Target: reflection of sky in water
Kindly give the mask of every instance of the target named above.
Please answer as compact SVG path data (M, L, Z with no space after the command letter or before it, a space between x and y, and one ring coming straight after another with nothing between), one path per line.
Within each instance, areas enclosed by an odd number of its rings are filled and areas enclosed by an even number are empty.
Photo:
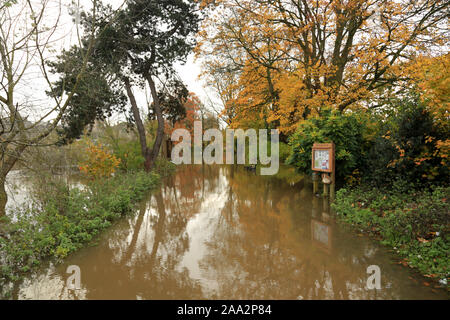
M31 187L31 183L28 176L24 174L21 170L12 170L7 176L6 190L8 196L8 200L6 208L7 212L13 211L16 207L20 208L27 205L30 200Z
M34 299L67 300L77 299L78 300L86 299L86 294L87 290L81 283L81 288L77 290L69 290L66 285L66 278L63 279L61 275L55 273L54 267L49 267L46 273L41 274L31 280L32 279L26 279L22 285L19 295L19 299Z

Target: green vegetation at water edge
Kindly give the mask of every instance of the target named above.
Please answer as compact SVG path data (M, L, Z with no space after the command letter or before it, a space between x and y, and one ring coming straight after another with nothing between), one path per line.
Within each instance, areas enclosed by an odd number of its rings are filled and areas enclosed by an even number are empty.
M108 227L116 219L132 211L137 202L141 200L147 192L159 183L160 177L157 173L134 172L136 173L119 174L113 177L95 180L88 183L85 188L70 188L66 183L49 182L47 196L39 201L35 201L30 208L16 211L14 215L14 221L10 218L4 217L0 226L3 230L0 239L0 282L1 288L7 282L19 279L21 275L39 266L44 259L51 258L61 259L78 249L91 240L102 230Z
M343 188L337 192L336 199L332 206L337 213L338 218L354 226L363 232L367 232L376 237L384 244L393 248L403 259L402 263L418 269L424 275L439 281L449 289L448 282L450 274L450 262L449 258L450 244L450 205L448 201L450 194L450 187L433 187L426 190L416 191L406 184L396 182L390 190L369 189L362 187L347 189Z

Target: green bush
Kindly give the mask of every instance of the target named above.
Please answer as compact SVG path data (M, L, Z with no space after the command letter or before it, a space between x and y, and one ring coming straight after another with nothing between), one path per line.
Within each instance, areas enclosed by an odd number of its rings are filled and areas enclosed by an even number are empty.
M355 169L359 169L363 167L367 153L371 146L373 133L370 125L369 118L362 113L341 113L337 111L326 111L319 117L306 120L301 123L296 132L289 138L289 144L291 148L291 152L287 162L295 167L301 172L311 175L311 157L312 147L315 142L320 143L334 142L336 153L336 179L342 181L347 176L351 175Z
M424 274L431 275L441 278L448 278L450 274L450 263L448 255L450 247L450 205L448 201L450 194L450 187L434 187L430 190L416 191L409 187L409 183L396 181L392 189L381 191L376 188L369 188L359 187L351 190L343 188L336 193L336 200L332 205L341 220L351 224L359 229L381 237L382 243L393 248L408 261L408 264L419 269Z
M120 141L116 144L113 145L113 151L115 156L121 160L119 167L122 171L138 171L143 169L145 160L142 155L140 146L139 141L134 140L132 141Z
M415 94L398 100L392 100L384 112L387 116L384 121L379 120L381 128L373 146L369 152L364 170L365 181L378 185L389 185L396 179L406 180L414 183L415 187L449 181L449 168L445 165L444 158L448 156L438 150L437 143L449 139L449 125L445 126L433 120L433 117L424 103Z
M176 165L169 160L161 157L158 157L155 163L155 171L159 173L161 177L166 177L174 173L176 169Z
M291 151L289 145L283 142L279 142L279 155L280 163L285 163L289 157Z

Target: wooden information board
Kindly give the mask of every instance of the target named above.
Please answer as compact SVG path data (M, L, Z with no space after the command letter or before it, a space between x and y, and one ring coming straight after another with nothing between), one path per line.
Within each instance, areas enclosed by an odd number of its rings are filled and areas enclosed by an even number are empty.
M334 143L314 143L312 150L312 170L317 171L330 173L334 171L334 155L335 157Z

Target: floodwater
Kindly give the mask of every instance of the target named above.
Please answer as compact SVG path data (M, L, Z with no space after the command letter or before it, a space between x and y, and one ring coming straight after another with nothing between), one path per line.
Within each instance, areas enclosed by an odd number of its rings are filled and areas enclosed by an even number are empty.
M386 248L336 223L326 200L312 196L311 185L284 167L279 177L260 176L241 167L197 165L179 168L176 174L164 182L159 191L150 193L133 215L122 219L102 234L94 245L89 246L72 255L56 266L50 265L14 286L13 299L449 299L446 291L429 287L422 284L426 279L409 269L397 264L395 257ZM69 291L66 284L69 274L65 272L70 264L79 266L81 273L81 289ZM367 289L367 268L373 265L380 267L381 289Z

